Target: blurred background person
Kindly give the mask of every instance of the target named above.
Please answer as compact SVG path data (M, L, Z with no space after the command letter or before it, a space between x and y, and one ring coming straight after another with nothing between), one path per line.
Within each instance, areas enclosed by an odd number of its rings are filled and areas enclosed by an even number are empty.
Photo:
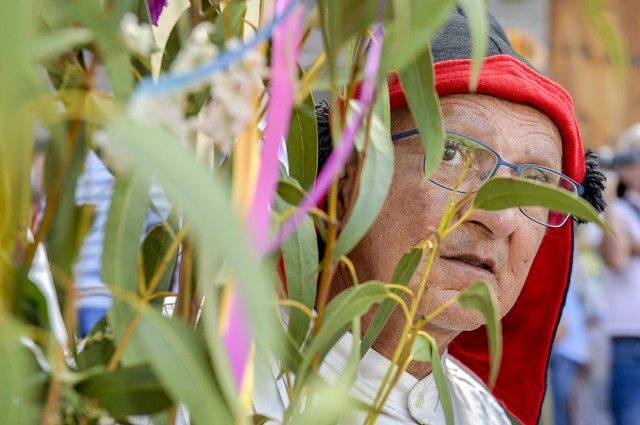
M574 411L576 389L578 374L587 364L589 360L589 351L586 318L585 312L576 292L576 281L586 280L585 272L576 254L574 254L573 270L569 288L567 294L560 324L557 332L550 362L555 425L568 425L577 424Z
M616 186L615 174L610 173L608 200L605 217L611 228L611 232L602 235L601 254L607 268L605 272L606 285L605 298L608 304L608 312L605 323L605 327L611 340L610 400L612 413L616 425L640 425L640 231L640 162L637 161L640 150L640 124L635 124L622 133L618 142L618 164L611 162L617 168L620 181L618 193L619 197L615 197L612 189Z

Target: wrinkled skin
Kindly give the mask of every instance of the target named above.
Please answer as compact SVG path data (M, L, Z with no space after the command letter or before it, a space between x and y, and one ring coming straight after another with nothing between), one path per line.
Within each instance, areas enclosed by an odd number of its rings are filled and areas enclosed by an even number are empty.
M533 261L546 231L545 227L530 220L516 208L497 212L477 211L442 242L441 250L432 267L429 283L432 287L429 297L421 299L418 315L426 315L480 278L486 281L494 288L502 317L510 310L520 293ZM436 228L451 192L430 182L421 183L422 161L423 150L418 135L395 142L395 171L391 188L383 208L376 221L362 240L349 256L355 267L360 281L375 280L389 281L399 259L409 249L427 238L431 230ZM483 95L469 94L444 97L441 101L445 125L447 129L478 139L491 146L505 159L514 163L534 163L560 170L562 155L561 139L557 128L546 115L534 108ZM461 332L475 329L483 324L482 315L454 304L430 323L425 330L436 338L441 351ZM404 323L404 316L397 308L373 347L388 358L392 357ZM347 168L340 185L339 199L340 211L348 204L356 168L352 162ZM415 128L412 117L406 111L393 114L392 134ZM331 292L336 293L350 285L350 278L344 269L338 269ZM472 255L494 264L488 271L459 258ZM427 365L411 365L409 371L418 377L430 371ZM423 261L409 286L414 288L418 285L424 266ZM496 175L510 175L511 170L503 166ZM364 330L373 316L372 310L363 320Z

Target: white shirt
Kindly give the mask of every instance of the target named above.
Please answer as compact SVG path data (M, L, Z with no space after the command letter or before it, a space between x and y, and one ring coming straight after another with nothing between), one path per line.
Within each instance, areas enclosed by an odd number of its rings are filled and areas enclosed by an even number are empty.
M511 423L500 405L487 389L480 379L453 358L445 353L443 364L453 402L455 423L459 425L510 425ZM437 425L446 423L433 376L429 375L420 381L405 371L391 392L376 423L385 425L408 424L422 424ZM274 377L279 372L277 367L265 373L265 368L257 364L253 403L256 412L281 421L285 407L288 403L287 389L283 378L276 382ZM391 362L371 348L361 361L358 375L352 389L353 396L372 406L377 391ZM351 334L345 334L327 355L320 369L320 374L331 383L341 375L351 351ZM345 424L355 424L364 422L366 414L360 411L354 411L348 418L344 418L338 423Z

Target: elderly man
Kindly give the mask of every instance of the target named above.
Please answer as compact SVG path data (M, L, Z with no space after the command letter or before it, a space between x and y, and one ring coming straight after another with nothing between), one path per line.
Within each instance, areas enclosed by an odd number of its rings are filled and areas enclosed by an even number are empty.
M410 248L428 237L430 230L436 227L465 161L474 155L461 189L472 193L493 175L514 175L550 183L577 194L585 193L601 210L601 180L598 173L583 186L577 182L585 182L585 155L568 92L535 71L511 47L498 23L491 17L489 51L483 65L477 92L469 93L471 42L466 18L457 11L432 43L436 80L447 134L442 162L427 184L421 181L424 156L420 136L407 106L401 84L394 75L388 80L392 118L392 137L395 147L395 172L389 194L376 222L349 256L361 281L374 280L389 281L399 258ZM510 414L527 425L536 423L544 391L547 360L570 273L573 232L572 220L568 216L538 208L523 208L492 212L476 211L443 242L430 274L431 296L421 301L420 313L427 314L479 279L493 286L503 321L504 352L500 375L492 395L483 383L488 374L488 349L481 315L452 305L428 324L425 330L435 338L442 353L453 400L455 421L459 424L510 424ZM377 423L406 423L439 424L445 421L428 364L411 364L390 395ZM396 310L363 361L353 390L357 397L370 405L384 376L404 325L404 316ZM343 338L327 356L320 372L329 379L342 373L350 348L348 338ZM340 184L339 201L342 210L348 205L354 182L354 164L348 164ZM327 109L321 110L321 163L330 150ZM352 284L348 271L338 269L331 287L333 297ZM370 312L361 321L365 330L373 316ZM273 402L255 406L274 412ZM346 423L362 422L361 418L349 418ZM409 286L415 286L420 276L415 276ZM283 404L287 396L279 389Z

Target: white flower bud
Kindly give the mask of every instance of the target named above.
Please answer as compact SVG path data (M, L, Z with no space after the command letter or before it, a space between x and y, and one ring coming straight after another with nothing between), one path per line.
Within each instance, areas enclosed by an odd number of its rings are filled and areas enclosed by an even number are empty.
M136 15L130 12L124 15L120 24L120 31L123 41L129 50L142 56L148 57L155 46L152 30L150 25L145 23L140 24Z
M184 105L184 99L182 94L171 93L169 94L146 95L144 94L136 95L129 100L128 109L128 114L133 120L146 125L164 128L186 143L189 133L189 127L185 118Z

